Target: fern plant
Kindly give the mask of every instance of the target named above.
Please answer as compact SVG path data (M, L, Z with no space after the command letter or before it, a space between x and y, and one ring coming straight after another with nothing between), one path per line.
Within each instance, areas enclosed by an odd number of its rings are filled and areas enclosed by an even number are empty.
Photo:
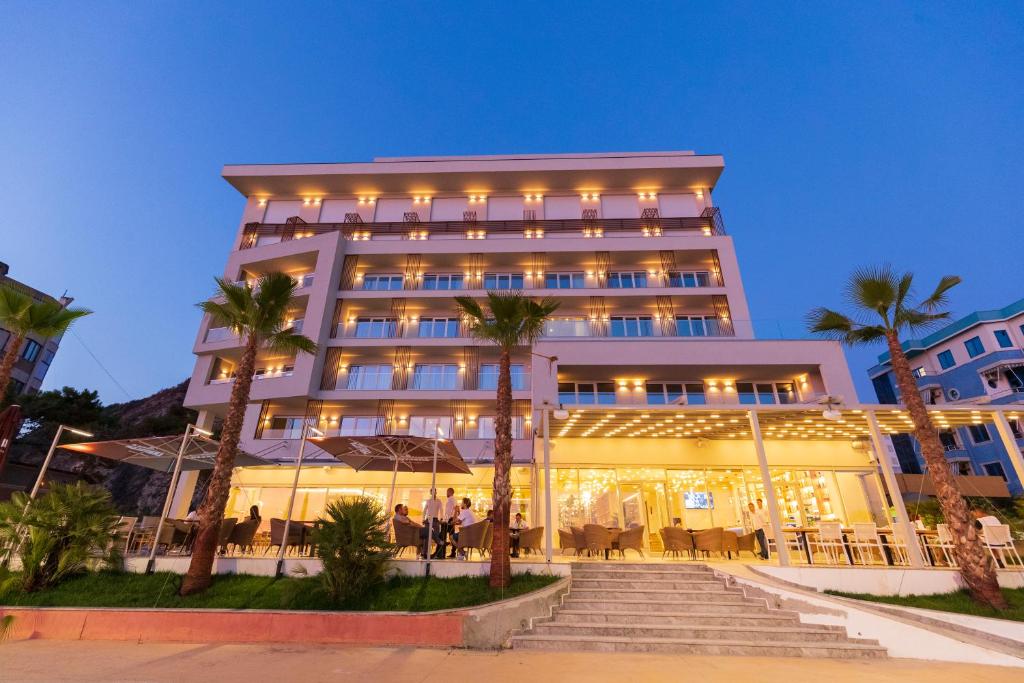
M320 575L325 589L329 596L340 605L353 606L366 601L385 580L388 561L394 556L395 546L389 541L387 531L387 516L381 505L374 499L365 496L349 499L340 499L329 504L314 526L314 542L324 569Z

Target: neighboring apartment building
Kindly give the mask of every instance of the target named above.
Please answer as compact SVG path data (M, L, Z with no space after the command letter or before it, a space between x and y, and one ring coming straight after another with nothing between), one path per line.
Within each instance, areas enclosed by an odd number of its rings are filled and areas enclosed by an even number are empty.
M903 347L910 361L919 389L927 404L936 405L964 403L1001 405L1024 404L1024 298L999 309L974 312L922 338L904 342ZM1019 496L1024 490L992 425L981 424L955 429L944 429L939 432L950 464L956 474L998 476L1006 480L1011 493ZM879 364L868 370L880 403L896 404L901 401L887 352L879 356ZM923 464L916 441L907 434L891 437L903 472L921 473ZM1019 445L1024 445L1024 426L1021 419L1009 418L1009 424Z
M833 341L755 341L735 248L712 197L724 164L721 156L670 152L377 159L369 163L225 166L223 175L247 200L223 277L252 281L273 270L289 273L299 285L292 323L320 346L317 356L285 357L261 352L242 436L242 448L286 463L295 457L303 419L310 419L329 435L403 434L433 436L439 427L475 469L473 477L447 480L483 510L490 496L498 354L493 346L470 337L451 297L514 289L563 302L531 354L525 348L513 359L515 509L537 512L539 447L533 440L543 404L577 409L567 422L552 424L556 517L563 525L601 518L623 521L644 511L651 528L685 517L692 526L738 523L746 504L763 490L750 440L709 447L705 430L737 427L729 436L749 438L743 411L722 418L714 411L783 404L813 404L825 394L856 397L841 347ZM795 523L835 518L843 495L846 521L859 519L879 492L862 440L867 432L837 424L819 444L788 442L778 461L790 464L772 473ZM207 422L224 413L240 352L239 339L203 319L194 348L197 359L185 402ZM331 467L304 469L294 518L311 520L332 497L362 493L384 498L392 475ZM691 406L708 414L670 446L654 432L625 433L601 419L585 431L575 426L577 416L600 407L613 420L615 408ZM279 467L237 470L228 515L243 516L251 504L262 505L264 518L283 516L291 474ZM429 477L399 474L399 495L416 513L428 488ZM652 417L640 411L633 424Z
M61 340L61 336L46 338L30 334L24 343L12 373L12 383L16 393L34 393L39 390L58 349ZM0 285L9 286L30 296L37 301L48 301L68 305L74 300L66 295L57 299L11 278L8 274L10 268L7 264L0 262ZM8 331L0 327L0 354L6 351L11 336Z

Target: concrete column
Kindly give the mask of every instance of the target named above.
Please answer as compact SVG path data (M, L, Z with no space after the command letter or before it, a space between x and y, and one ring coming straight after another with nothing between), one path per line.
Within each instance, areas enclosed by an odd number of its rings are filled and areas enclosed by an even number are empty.
M550 458L550 427L551 409L545 406L543 410L543 465L544 469L545 507L545 556L548 563L552 562L553 550L553 539L551 493Z
M169 517L177 519L184 519L190 511L191 502L199 479L199 471L183 471L180 475L173 496L169 513ZM201 429L212 431L214 417L209 411L203 410L198 413L196 421L196 426Z
M762 479L765 489L765 495L771 521L773 534L776 541L776 548L780 566L789 566L790 560L779 513L776 495L772 483L762 436L756 411L751 410L748 414L749 421Z
M906 544L911 566L918 568L926 566L920 545L917 541L916 529L910 521L902 496L900 492L893 468L884 445L877 418L874 411L866 410L864 414L868 424L876 461L881 468L885 484L896 511L897 519L893 523L901 528Z
M994 414L994 422L998 433L1012 465L1015 473L1022 486L1024 486L1024 458L1013 434L1012 430L1004 412L997 410Z

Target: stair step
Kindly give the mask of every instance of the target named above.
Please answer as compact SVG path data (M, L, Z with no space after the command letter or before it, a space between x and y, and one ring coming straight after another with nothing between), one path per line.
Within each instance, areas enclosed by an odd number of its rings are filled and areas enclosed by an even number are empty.
M611 612L601 612L556 608L555 619L560 623L587 623L596 624L607 623L630 624L671 624L694 625L739 626L792 626L801 624L796 613L781 611L772 611L764 613L754 613L722 614L704 611L680 612L623 611Z
M660 624L629 624L617 623L595 624L565 623L556 618L554 621L536 624L531 633L557 638L568 635L605 636L631 638L666 638L687 640L730 641L747 641L759 643L784 641L791 642L847 642L845 629L821 629L798 626L727 626Z
M712 602L733 602L742 601L746 599L743 593L739 590L722 588L716 591L704 590L675 590L586 588L582 589L572 586L569 593L571 598L617 602L623 600L655 600L667 602L676 602L707 599Z
M690 612L728 614L737 614L768 613L769 609L764 601L751 603L747 601L720 601L712 602L704 600L683 600L670 602L654 600L624 600L610 601L599 599L579 599L570 594L563 602L563 607L576 611L590 611L616 613L621 611L630 612L640 611L677 613Z
M687 592L703 591L710 592L726 592L725 582L718 580L660 579L585 578L572 576L571 590L601 589L622 590L667 591L667 590Z
M799 641L774 641L765 643L731 640L714 640L671 638L643 638L581 635L547 636L525 634L512 637L513 649L525 649L561 651L644 652L701 655L736 656L863 658L880 658L886 656L886 650L878 645L839 642L829 643L811 643Z
M570 564L571 568L574 572L584 570L631 571L683 572L694 571L712 571L709 566L701 563L667 564L636 563L617 561L607 561L595 559L591 561L577 561Z
M625 579L648 580L681 580L688 579L702 581L714 579L714 573L709 570L705 571L692 570L688 571L666 571L631 569L605 569L601 570L586 568L572 571L572 577L582 579Z

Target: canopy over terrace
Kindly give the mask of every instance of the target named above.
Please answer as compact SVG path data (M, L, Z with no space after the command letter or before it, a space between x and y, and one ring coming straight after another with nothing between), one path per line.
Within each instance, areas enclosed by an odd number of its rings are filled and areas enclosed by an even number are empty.
M776 478L768 466L831 471L856 470L881 474L895 509L895 523L913 537L883 435L913 432L913 422L908 411L893 405L840 405L838 413L823 414L826 406L764 405L735 407L691 406L571 406L565 419L554 419L544 440L545 468L551 468L547 454L552 447L556 467L583 467L616 468L623 511L627 487L622 481L640 481L645 468L654 468L671 486L673 474L683 481L686 469L705 467L708 475L716 469L740 468L740 475L756 479L757 494L766 496L776 538L781 537L782 521L777 511L787 509L776 500ZM986 405L936 406L929 411L936 427L943 430L993 422L1019 476L1024 476L1024 463L1008 421L1019 417L1020 408ZM579 499L593 498L594 481L584 481L584 473L599 480L601 469L579 470ZM546 408L546 419L551 417L552 408ZM561 478L552 488L562 485Z
M66 444L58 447L64 450L91 455L109 460L140 466L162 472L169 473L173 471L180 452L181 456L180 471L213 470L219 442L197 433L192 433L187 436L188 441L182 450L183 435L151 437ZM235 466L243 467L273 464L268 461L240 450L235 458Z

